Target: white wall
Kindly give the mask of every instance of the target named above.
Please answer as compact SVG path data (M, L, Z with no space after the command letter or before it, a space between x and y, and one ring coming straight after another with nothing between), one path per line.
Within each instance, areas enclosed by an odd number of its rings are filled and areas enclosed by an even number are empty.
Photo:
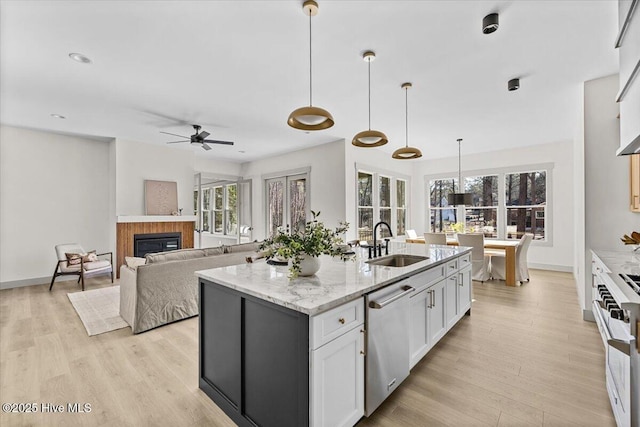
M528 254L529 265L533 267L568 271L572 271L574 262L573 253L574 249L573 240L573 142L567 142L548 144L462 156L462 168L465 173L474 171L485 172L489 170L510 167L516 169L521 166L549 163L553 163L552 178L552 201L551 246L542 246L533 241ZM428 218L426 210L428 189L425 184L425 176L450 173L453 177L458 175L458 157L441 159L426 160L416 164L414 170L414 185L417 191L412 208L413 223L418 234L428 229Z
M620 241L620 237L640 227L640 214L629 211L629 158L625 156L618 157L614 154L619 147L619 138L618 105L615 100L618 89L618 75L614 75L585 82L584 87L584 142L585 164L585 253L584 266L585 272L590 271L590 249L629 251ZM590 274L586 274L584 279L585 297L583 308L590 307Z
M211 159L195 156L194 168L195 172L200 172L207 176L214 176L227 179L235 180L241 173L242 164L234 162Z
M252 194L253 204L252 208L253 238L260 240L265 237L265 217L263 176L275 173L309 167L311 168L310 179L309 203L310 209L321 212L320 220L324 222L327 227L336 227L340 221L345 221L345 177L344 140L340 140L331 143L242 164L240 175L245 179L252 179Z
M579 303L584 310L585 292L584 284L586 275L590 276L584 267L585 253L585 155L584 148L585 134L584 123L585 119L584 114L584 85L581 85L579 92L579 100L577 126L574 138L573 148L574 160L574 175L573 180L574 192L574 275Z
M346 219L350 226L347 236L347 240L352 240L357 238L357 225L356 164L371 167L378 171L385 171L398 177L408 177L408 183L407 193L410 197L406 228L411 229L416 228L416 221L412 214L412 206L421 201L417 199L415 193L415 180L412 176L412 171L416 160L401 160L393 159L390 153L374 148L362 148L353 146L348 140L344 146L345 166L343 173L345 177L345 195Z
M176 181L178 189L178 207L183 209L185 213L192 212L195 156L192 151L138 142L116 139L116 148L115 152L116 162L116 203L115 210L117 215L145 215L144 180Z
M0 127L0 288L49 282L56 263L54 248L56 244L74 242L81 243L86 250L106 251L111 249L110 234L110 155L108 142L81 137L75 137L5 126Z

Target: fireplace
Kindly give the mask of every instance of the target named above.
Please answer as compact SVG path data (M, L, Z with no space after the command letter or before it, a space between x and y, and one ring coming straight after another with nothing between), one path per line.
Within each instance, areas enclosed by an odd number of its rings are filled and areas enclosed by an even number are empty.
M145 257L146 254L176 250L182 248L182 235L179 231L172 233L162 233L140 234L134 234L134 257Z

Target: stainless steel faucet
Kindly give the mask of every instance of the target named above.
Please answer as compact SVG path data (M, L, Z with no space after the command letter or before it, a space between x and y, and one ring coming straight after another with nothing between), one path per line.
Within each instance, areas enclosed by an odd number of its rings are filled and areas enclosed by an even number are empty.
M381 221L374 225L373 234L373 258L378 257L376 256L381 256L381 248L378 247L376 237L376 233L378 226L382 225L386 226L389 232L390 237L393 237L393 234L389 224L383 221ZM388 254L388 243L389 239L385 239L386 244L385 249L386 254ZM370 250L369 258L372 258Z

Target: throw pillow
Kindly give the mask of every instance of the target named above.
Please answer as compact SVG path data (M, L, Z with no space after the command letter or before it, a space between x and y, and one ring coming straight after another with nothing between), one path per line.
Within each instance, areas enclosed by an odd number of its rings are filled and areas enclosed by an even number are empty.
M76 265L80 264L81 260L81 259L84 254L74 253L65 253L67 260L68 265Z
M67 260L68 265L77 265L81 263L81 261L85 263L96 261L98 260L96 253L96 249L86 253L65 253Z
M135 268L146 263L146 258L134 257L125 257L125 262L127 266L131 268Z

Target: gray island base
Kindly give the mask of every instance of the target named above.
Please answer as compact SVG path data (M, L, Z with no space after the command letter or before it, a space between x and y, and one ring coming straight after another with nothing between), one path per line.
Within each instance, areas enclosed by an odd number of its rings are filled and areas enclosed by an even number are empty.
M360 252L354 262L322 257L321 269L316 276L287 280L287 266L272 266L263 262L199 271L200 322L200 387L238 426L281 427L353 426L366 414L372 413L375 408L365 408L365 384L382 381L388 394L396 390L403 378L384 378L384 369L378 368L386 362L377 349L369 354L371 343L381 341L380 336L372 337L368 329L369 310L396 305L400 309L393 315L406 323L404 330L408 344L392 359L408 372L452 326L471 310L471 261L469 248L392 243L389 252L425 256L429 258L406 267L392 267L368 264ZM381 295L387 292L385 302L369 301L370 295Z

